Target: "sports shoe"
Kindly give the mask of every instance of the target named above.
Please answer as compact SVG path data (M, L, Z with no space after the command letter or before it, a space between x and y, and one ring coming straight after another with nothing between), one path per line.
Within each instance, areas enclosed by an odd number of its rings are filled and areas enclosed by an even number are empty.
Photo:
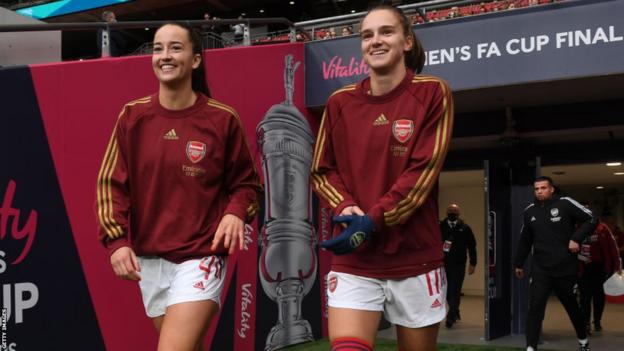
M597 332L601 332L602 330L601 322L599 321L594 321L594 330Z
M590 347L589 343L584 344L584 345L579 343L579 349L577 350L582 351L591 351L591 347Z

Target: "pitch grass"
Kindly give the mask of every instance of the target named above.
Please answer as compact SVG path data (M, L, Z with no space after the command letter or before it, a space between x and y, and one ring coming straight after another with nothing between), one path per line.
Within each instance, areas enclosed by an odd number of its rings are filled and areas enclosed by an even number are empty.
M438 351L524 351L526 348L518 348L474 345L460 345L438 344ZM326 351L331 349L327 340L320 340L314 342L302 344L286 348L283 350L292 351ZM396 340L382 339L378 339L374 348L375 351L398 351Z

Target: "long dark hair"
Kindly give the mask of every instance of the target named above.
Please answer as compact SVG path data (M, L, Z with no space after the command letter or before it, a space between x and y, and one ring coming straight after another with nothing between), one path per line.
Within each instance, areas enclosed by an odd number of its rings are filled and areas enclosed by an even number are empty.
M159 29L167 25L174 25L186 30L189 36L189 39L192 45L193 54L199 54L201 62L197 68L193 69L192 74L192 91L200 92L209 97L211 97L210 91L206 81L205 66L204 67L202 38L200 32L187 24L182 22L169 22L157 28Z
M405 53L404 60L406 67L417 73L421 72L424 66L425 60L426 59L424 49L420 41L412 29L411 22L401 9L391 5L385 4L380 4L369 8L367 13L360 23L360 28L363 21L371 12L379 10L388 10L394 13L399 20L405 37L412 37L413 44L411 50Z

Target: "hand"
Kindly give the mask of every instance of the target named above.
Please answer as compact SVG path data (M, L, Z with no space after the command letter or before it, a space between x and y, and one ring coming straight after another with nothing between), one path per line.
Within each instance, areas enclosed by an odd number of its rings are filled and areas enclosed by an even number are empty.
M140 267L136 256L134 252L131 248L127 246L123 246L112 253L110 257L111 264L114 271L117 276L123 279L135 281L140 281L141 278L138 272L140 272Z
M354 206L348 206L344 208L341 212L339 216L347 216L354 215L363 216L366 214L356 205L352 205ZM347 224L345 223L340 224L343 228L347 228Z
M569 250L573 253L578 253L580 249L580 247L578 243L572 240L570 240L569 243Z
M211 250L216 250L222 242L225 249L229 249L228 253L232 255L235 251L237 240L239 244L239 249L243 250L244 238L244 221L232 214L226 214L220 221L212 242Z
M340 214L340 216L356 215L360 216L364 216L365 214L358 206L354 205L352 206L348 206L343 209Z
M471 275L473 274L475 270L475 266L471 265L469 265L468 268L468 274Z
M342 216L334 217L333 222L336 223L347 224L347 228L334 238L321 243L321 247L322 247L333 252L337 255L342 255L350 253L369 239L373 231L373 223L368 215L361 216L355 215L349 215L347 216Z
M524 278L524 270L521 268L515 268L515 274L518 279L520 279Z

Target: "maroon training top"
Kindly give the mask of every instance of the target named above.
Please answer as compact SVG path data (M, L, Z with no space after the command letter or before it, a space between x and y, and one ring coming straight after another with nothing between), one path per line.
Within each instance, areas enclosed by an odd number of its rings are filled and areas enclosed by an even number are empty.
M453 120L453 105L451 92L446 82L436 77L415 75L409 70L402 82L390 92L381 96L370 96L370 78L338 90L329 98L318 135L312 169L312 178L316 192L330 203L336 216L347 206L357 205L372 218L375 228L374 237L354 253L333 257L332 270L376 278L400 278L418 275L443 265L443 256L438 217L437 188L438 177L450 142Z
M173 262L215 254L228 254L222 246L214 252L210 250L211 242L220 220L224 214L232 214L244 220L250 219L258 208L257 195L261 187L238 115L232 108L199 93L194 105L182 110L168 110L160 105L156 94L126 104L120 114L105 154L98 178L96 211L100 225L99 238L111 252L122 246L131 246L138 256L159 256Z

